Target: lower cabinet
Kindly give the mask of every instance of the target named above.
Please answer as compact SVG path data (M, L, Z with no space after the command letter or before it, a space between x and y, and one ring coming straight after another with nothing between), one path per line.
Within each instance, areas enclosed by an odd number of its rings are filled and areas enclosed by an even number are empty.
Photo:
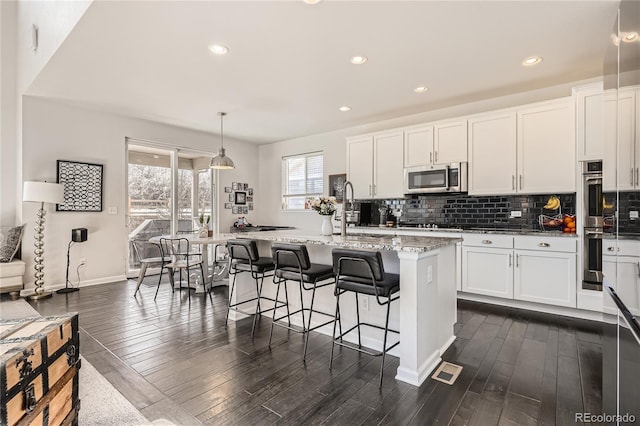
M576 239L552 237L509 237L492 235L482 237L475 234L464 238L462 252L462 292L568 307L576 307L577 264Z
M467 247L463 246L462 251L463 268L462 277L462 291L472 293L505 298L513 299L513 255L511 249L476 247Z
M576 307L576 288L577 258L576 253L549 252L530 250L515 250L514 287L513 291L514 299L547 304L570 307Z
M605 256L603 258L603 272L606 278L632 314L636 316L640 316L640 257L632 256ZM617 308L608 293L604 288L604 311L611 314L617 314Z

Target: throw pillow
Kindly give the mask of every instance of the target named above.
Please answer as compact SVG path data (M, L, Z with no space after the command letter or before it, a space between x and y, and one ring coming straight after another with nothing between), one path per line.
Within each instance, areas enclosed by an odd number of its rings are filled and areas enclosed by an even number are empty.
M24 231L24 224L19 226L10 228L0 236L0 262L3 263L11 262L16 254L20 246Z

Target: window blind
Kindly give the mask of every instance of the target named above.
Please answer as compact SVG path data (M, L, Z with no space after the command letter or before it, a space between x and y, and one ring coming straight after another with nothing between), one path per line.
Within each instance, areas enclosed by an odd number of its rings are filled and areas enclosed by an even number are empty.
M283 188L282 192L283 196L282 207L285 210L304 210L309 208L307 201L312 198L322 196L323 190L323 153L310 153L301 155L286 157L283 158Z

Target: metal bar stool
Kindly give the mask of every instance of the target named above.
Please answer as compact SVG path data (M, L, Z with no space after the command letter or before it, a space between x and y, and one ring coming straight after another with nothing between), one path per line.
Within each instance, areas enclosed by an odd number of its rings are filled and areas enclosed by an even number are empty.
M389 329L389 318L391 302L399 299L398 293L400 289L399 275L395 274L385 273L381 253L377 252L360 250L332 249L333 266L336 274L336 319L334 323L330 365L332 367L334 348L336 344L374 356L382 356L379 386L382 386L384 363L386 353L400 343L399 341L387 347L387 340L388 332L399 333L399 331ZM382 306L387 305L385 323L384 327L360 321L359 311L358 294L375 296L378 304ZM336 321L341 325L339 303L340 295L348 291L355 293L357 324L336 336ZM369 351L362 348L360 330L361 326L373 327L384 331L382 351ZM342 341L343 337L355 329L358 333L358 346Z
M177 269L180 274L179 288L182 290L182 271L185 270L187 278L187 284L189 307L191 303L191 285L189 272L191 268L199 267L203 281L203 283L206 276L204 272L203 261L200 253L194 253L190 251L191 243L187 238L160 238L160 246L163 259L169 258L170 262L163 263L159 280L154 299L155 300L157 296L162 276L162 269L166 268L170 272L169 277L172 288L172 292L175 288L174 274ZM210 291L209 296L213 303Z
M318 311L313 309L316 289L334 284L335 280L333 269L331 265L314 264L310 262L308 252L305 245L281 243L273 243L271 248L275 266L273 282L277 284L276 301L280 292L280 284L284 283L287 314L277 317L274 309L269 341L269 345L271 345L274 324L305 335L303 359L305 362L310 332L336 320L334 315ZM300 296L301 308L294 312L289 312L287 281L297 281L300 285ZM313 313L321 314L333 318L328 321L315 326L311 327L311 318ZM291 326L291 317L299 313L302 317L302 329ZM310 306L305 308L302 290L312 291ZM279 323L278 321L286 318L287 324ZM305 311L308 312L308 318L305 322ZM329 279L333 280L329 282L320 283Z
M232 309L246 315L254 315L251 335L254 336L257 320L263 313L275 310L278 303L284 306L284 303L268 297L262 296L262 288L264 279L269 271L273 271L275 266L271 257L259 257L256 240L247 239L233 239L226 242L229 255L229 275L233 276L231 283L227 313L225 321L225 325L227 324L230 310ZM236 278L238 273L249 272L254 280L256 285L256 297L231 304L231 302L236 282ZM255 312L251 312L242 311L238 306L255 301L257 302ZM260 304L262 299L274 302L273 308L263 310Z

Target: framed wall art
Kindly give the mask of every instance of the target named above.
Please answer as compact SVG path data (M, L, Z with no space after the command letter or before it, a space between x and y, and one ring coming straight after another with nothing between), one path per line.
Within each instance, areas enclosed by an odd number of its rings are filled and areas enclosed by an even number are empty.
M238 205L245 205L247 202L246 192L235 192L235 204Z
M337 203L342 203L344 198L343 189L344 184L346 181L346 174L337 174L335 175L329 175L329 196L335 197Z
M103 193L103 165L63 160L57 160L57 183L64 185L64 202L56 205L56 211L81 212L101 212L103 209L102 203Z

